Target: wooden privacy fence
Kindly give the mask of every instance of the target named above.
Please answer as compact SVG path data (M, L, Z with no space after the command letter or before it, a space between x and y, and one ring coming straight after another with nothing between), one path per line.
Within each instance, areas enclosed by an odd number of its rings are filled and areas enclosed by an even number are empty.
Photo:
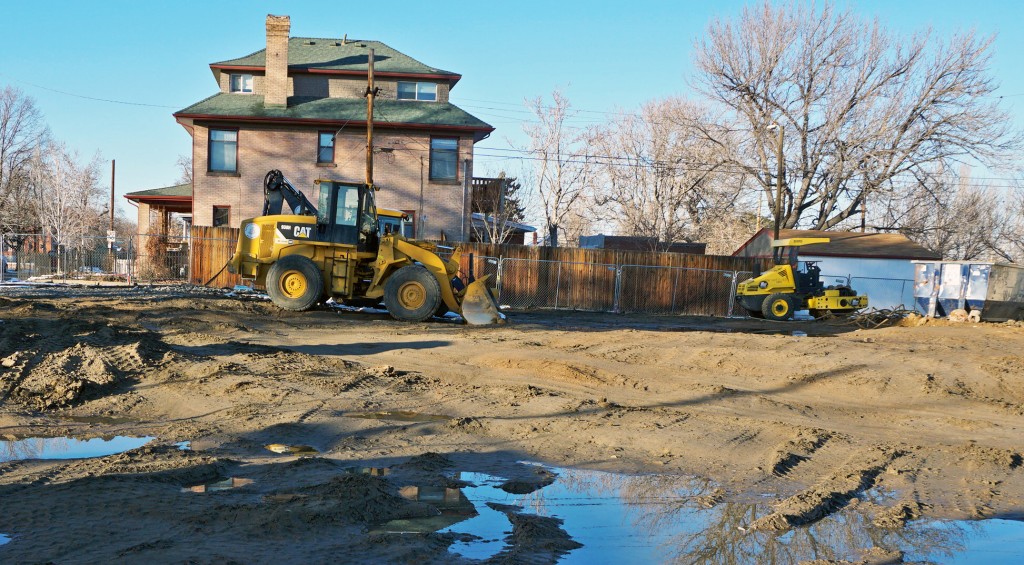
M462 243L461 277L468 278L472 259L472 272L476 278L491 274L491 285L498 292L501 303L517 309L545 308L677 314L729 315L737 281L769 266L765 260L739 257L655 252L504 245L484 243ZM231 287L242 282L238 276L221 270L234 252L239 230L232 228L192 227L190 282L201 285L212 279L211 287Z
M192 226L191 231L189 283L200 285L207 284L212 287L234 287L242 282L239 275L230 273L224 268L234 253L240 230L237 228Z
M494 284L502 304L518 309L545 308L624 312L643 312L672 314L731 315L736 283L771 265L765 260L739 257L672 253L594 249L536 247L472 243L463 245L462 270L468 272L471 253L475 275L497 274Z

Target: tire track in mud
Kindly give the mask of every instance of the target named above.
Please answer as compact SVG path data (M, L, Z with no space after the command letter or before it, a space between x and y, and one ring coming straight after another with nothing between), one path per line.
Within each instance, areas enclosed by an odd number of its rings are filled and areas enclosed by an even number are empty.
M755 520L748 528L754 531L783 531L818 521L844 507L857 495L874 486L876 479L894 459L901 455L900 451L891 447L876 446L859 452L828 476L813 486L774 505L771 513Z

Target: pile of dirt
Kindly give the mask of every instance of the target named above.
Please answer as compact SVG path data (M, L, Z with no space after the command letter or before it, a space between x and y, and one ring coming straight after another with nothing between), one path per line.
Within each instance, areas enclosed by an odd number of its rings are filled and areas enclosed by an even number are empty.
M506 564L531 563L555 563L561 557L584 545L573 540L569 534L562 528L563 520L552 517L520 513L516 507L490 503L491 508L504 513L512 524L512 532L505 538L506 548L491 559L489 563Z

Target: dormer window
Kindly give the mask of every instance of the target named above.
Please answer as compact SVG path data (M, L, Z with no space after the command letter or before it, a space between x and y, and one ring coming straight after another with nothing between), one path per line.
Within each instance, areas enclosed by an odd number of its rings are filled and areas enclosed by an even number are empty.
M397 82L397 100L437 101L437 86L435 83L421 82Z
M249 74L230 74L230 92L235 93L253 93L253 75Z

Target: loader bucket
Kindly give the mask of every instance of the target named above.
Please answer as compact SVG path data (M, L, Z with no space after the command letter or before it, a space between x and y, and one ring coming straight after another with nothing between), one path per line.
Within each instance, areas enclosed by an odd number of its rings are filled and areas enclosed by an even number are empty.
M464 293L461 305L461 315L469 325L488 325L505 323L504 315L500 313L496 300L486 285L487 280L491 275L487 275L470 284Z

